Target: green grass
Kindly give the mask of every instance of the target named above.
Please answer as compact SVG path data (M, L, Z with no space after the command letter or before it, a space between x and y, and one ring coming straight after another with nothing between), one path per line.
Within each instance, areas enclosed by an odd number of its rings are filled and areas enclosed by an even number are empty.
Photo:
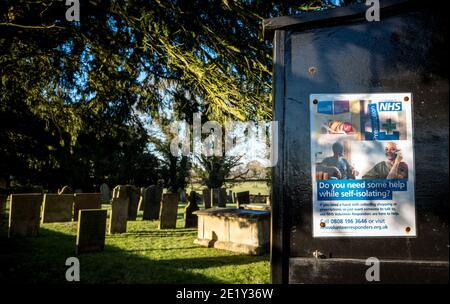
M250 191L250 194L255 194L255 195L259 193L263 195L269 195L270 191L270 190L266 182L262 181L243 181L245 182L227 183L226 184L227 193L230 189L234 192ZM188 185L187 191L189 194L189 191L194 190L200 193L205 186L203 186L197 183L193 183L193 184Z
M184 206L180 205L177 225L177 229L165 230L157 230L158 221L142 221L142 212L139 213L137 221L128 221L127 234L107 235L105 248L103 252L79 255L81 283L269 283L269 255L254 257L211 248L206 248L193 244L196 234L196 229L183 229L183 218ZM1 215L0 248L0 282L19 283L64 283L66 269L65 262L68 257L75 256L76 222L62 223L42 224L39 237L7 238L6 224L7 220L6 215ZM102 206L109 209L109 205Z

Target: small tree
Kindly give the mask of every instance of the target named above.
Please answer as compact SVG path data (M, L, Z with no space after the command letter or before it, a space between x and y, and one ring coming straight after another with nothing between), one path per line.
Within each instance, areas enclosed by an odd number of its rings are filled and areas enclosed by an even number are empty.
M230 174L231 170L241 164L240 161L243 156L224 156L220 157L216 156L206 156L202 155L197 158L198 164L195 168L196 173L201 179L203 184L210 188L218 188L222 187L226 179ZM243 174L234 177L235 180L237 178Z

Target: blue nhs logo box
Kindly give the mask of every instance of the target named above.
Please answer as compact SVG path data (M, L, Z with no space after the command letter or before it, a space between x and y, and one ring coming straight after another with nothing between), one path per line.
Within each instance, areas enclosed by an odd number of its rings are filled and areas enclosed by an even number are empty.
M402 102L395 102L387 101L385 102L379 102L378 105L378 109L380 112L383 111L402 111Z

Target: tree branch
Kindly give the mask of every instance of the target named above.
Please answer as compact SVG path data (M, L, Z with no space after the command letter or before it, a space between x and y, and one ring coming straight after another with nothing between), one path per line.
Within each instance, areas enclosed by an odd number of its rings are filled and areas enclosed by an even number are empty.
M58 26L54 24L52 25L47 26L43 26L33 25L35 26L29 25L23 25L11 23L0 23L0 26L16 27L26 29L50 29L54 28L61 29L67 29L64 27Z

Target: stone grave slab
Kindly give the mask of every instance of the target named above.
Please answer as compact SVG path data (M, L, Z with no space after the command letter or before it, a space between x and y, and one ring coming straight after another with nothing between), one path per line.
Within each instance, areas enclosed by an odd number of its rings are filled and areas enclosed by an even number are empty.
M117 197L112 199L111 213L109 225L109 233L112 234L121 233L125 233L127 228L128 212L128 206L129 202L128 198L124 197Z
M248 204L250 203L250 195L249 191L244 191L242 192L238 192L236 195L236 200L237 208L240 208L241 205Z
M79 217L77 233L76 244L76 254L86 253L91 252L103 251L105 243L105 236L107 213L107 209L83 209L79 211Z
M202 194L204 203L204 208L206 209L211 208L211 190L207 188L206 188L202 190Z
M72 217L74 202L74 194L44 194L42 212L41 223L64 222L68 222L72 221Z
M74 221L78 221L78 218L79 210L86 209L101 209L101 193L75 193L74 208Z
M198 221L197 216L193 212L200 210L197 204L197 194L195 191L191 191L190 195L189 196L189 202L187 206L185 208L184 216L185 228L188 228L197 227Z
M144 207L143 220L154 220L159 218L159 214L160 210L162 196L163 192L163 188L155 185L153 185L147 188L146 187L144 198Z
M12 194L10 198L9 226L8 237L17 236L36 236L39 234L40 222L40 215L42 200L42 194Z
M179 195L178 193L165 193L162 197L160 212L160 216L159 229L171 229L176 228L177 216L178 211Z
M128 211L128 220L131 221L135 221L137 217L138 207L140 194L139 192L139 188L136 187L132 185L125 185L126 189L129 200Z

